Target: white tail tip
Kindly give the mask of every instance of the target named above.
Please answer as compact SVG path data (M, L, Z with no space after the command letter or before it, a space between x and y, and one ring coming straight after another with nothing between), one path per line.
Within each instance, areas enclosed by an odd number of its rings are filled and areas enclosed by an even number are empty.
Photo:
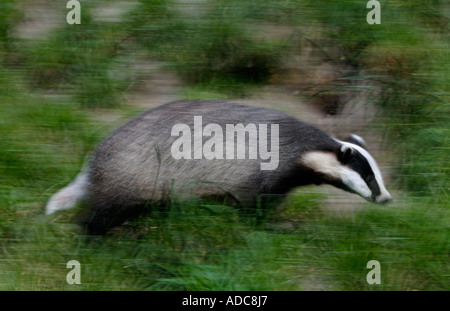
M72 183L58 191L58 192L51 197L46 206L45 214L50 215L58 211L63 210L69 209L75 206L80 200L84 198L87 192L88 187L88 176L84 173L80 173Z

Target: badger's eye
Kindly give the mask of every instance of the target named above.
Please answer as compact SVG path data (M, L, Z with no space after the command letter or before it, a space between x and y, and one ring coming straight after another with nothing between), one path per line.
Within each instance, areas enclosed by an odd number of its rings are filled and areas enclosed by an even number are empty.
M374 176L372 175L370 175L366 177L366 181L369 183L373 182L374 180Z

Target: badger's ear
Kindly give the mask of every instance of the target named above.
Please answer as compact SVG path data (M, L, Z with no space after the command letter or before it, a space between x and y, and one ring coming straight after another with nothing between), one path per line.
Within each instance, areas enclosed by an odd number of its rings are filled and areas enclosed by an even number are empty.
M345 141L352 143L361 147L365 149L366 149L366 144L365 140L361 137L355 134L351 134Z
M345 144L342 144L338 150L337 155L338 160L343 164L349 163L348 162L352 155L354 151L352 147Z

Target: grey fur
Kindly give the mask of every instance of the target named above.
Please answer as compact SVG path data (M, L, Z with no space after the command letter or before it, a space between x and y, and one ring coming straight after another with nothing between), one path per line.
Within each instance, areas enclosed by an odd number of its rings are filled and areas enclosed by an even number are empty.
M179 101L166 104L147 111L124 125L114 132L99 145L92 158L88 171L89 187L88 191L89 205L84 211L81 220L91 234L101 233L131 217L141 212L144 203L166 202L171 196L184 197L211 197L226 198L245 206L252 207L256 205L259 196L265 194L285 194L293 187L310 184L328 183L345 189L339 181L318 173L302 165L300 160L303 153L310 151L320 151L337 154L341 145L339 142L320 130L293 117L278 111L241 105L222 101ZM184 159L176 160L172 157L170 150L172 144L177 137L171 137L172 126L181 123L188 124L192 129L194 116L203 116L203 124L216 123L225 128L225 124L279 124L279 165L274 171L264 171L260 169L261 159L188 160Z

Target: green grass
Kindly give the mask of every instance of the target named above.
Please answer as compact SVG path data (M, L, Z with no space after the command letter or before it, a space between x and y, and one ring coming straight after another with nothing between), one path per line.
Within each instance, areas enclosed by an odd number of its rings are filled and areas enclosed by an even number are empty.
M388 207L369 207L365 210L343 218L331 217L320 222L319 227L307 228L312 232L310 236L319 252L319 266L322 265L324 274L328 274L339 281L340 289L361 290L441 290L448 289L448 282L449 270L446 262L449 249L448 242L448 213L445 204L433 205L428 202L415 198L415 202L409 197L403 206L394 203ZM365 266L368 261L373 259L379 261L381 266L381 285L369 285L365 279L368 271Z
M236 208L193 202L179 202L166 209L157 209L112 231L104 237L86 239L76 234L77 230L69 221L75 212L69 211L50 220L36 214L36 207L21 208L13 220L15 232L12 238L4 237L2 268L0 288L4 290L206 290L294 290L317 289L352 290L448 290L448 213L445 204L433 205L423 200L409 198L382 208L363 202L364 210L355 212L325 213L321 210L323 196L301 191L288 198L288 207L284 212L271 214L262 224L256 225L253 214L240 213ZM64 278L69 271L64 264L74 259L81 263L82 285L68 285ZM377 259L381 266L381 285L366 284L367 261Z

